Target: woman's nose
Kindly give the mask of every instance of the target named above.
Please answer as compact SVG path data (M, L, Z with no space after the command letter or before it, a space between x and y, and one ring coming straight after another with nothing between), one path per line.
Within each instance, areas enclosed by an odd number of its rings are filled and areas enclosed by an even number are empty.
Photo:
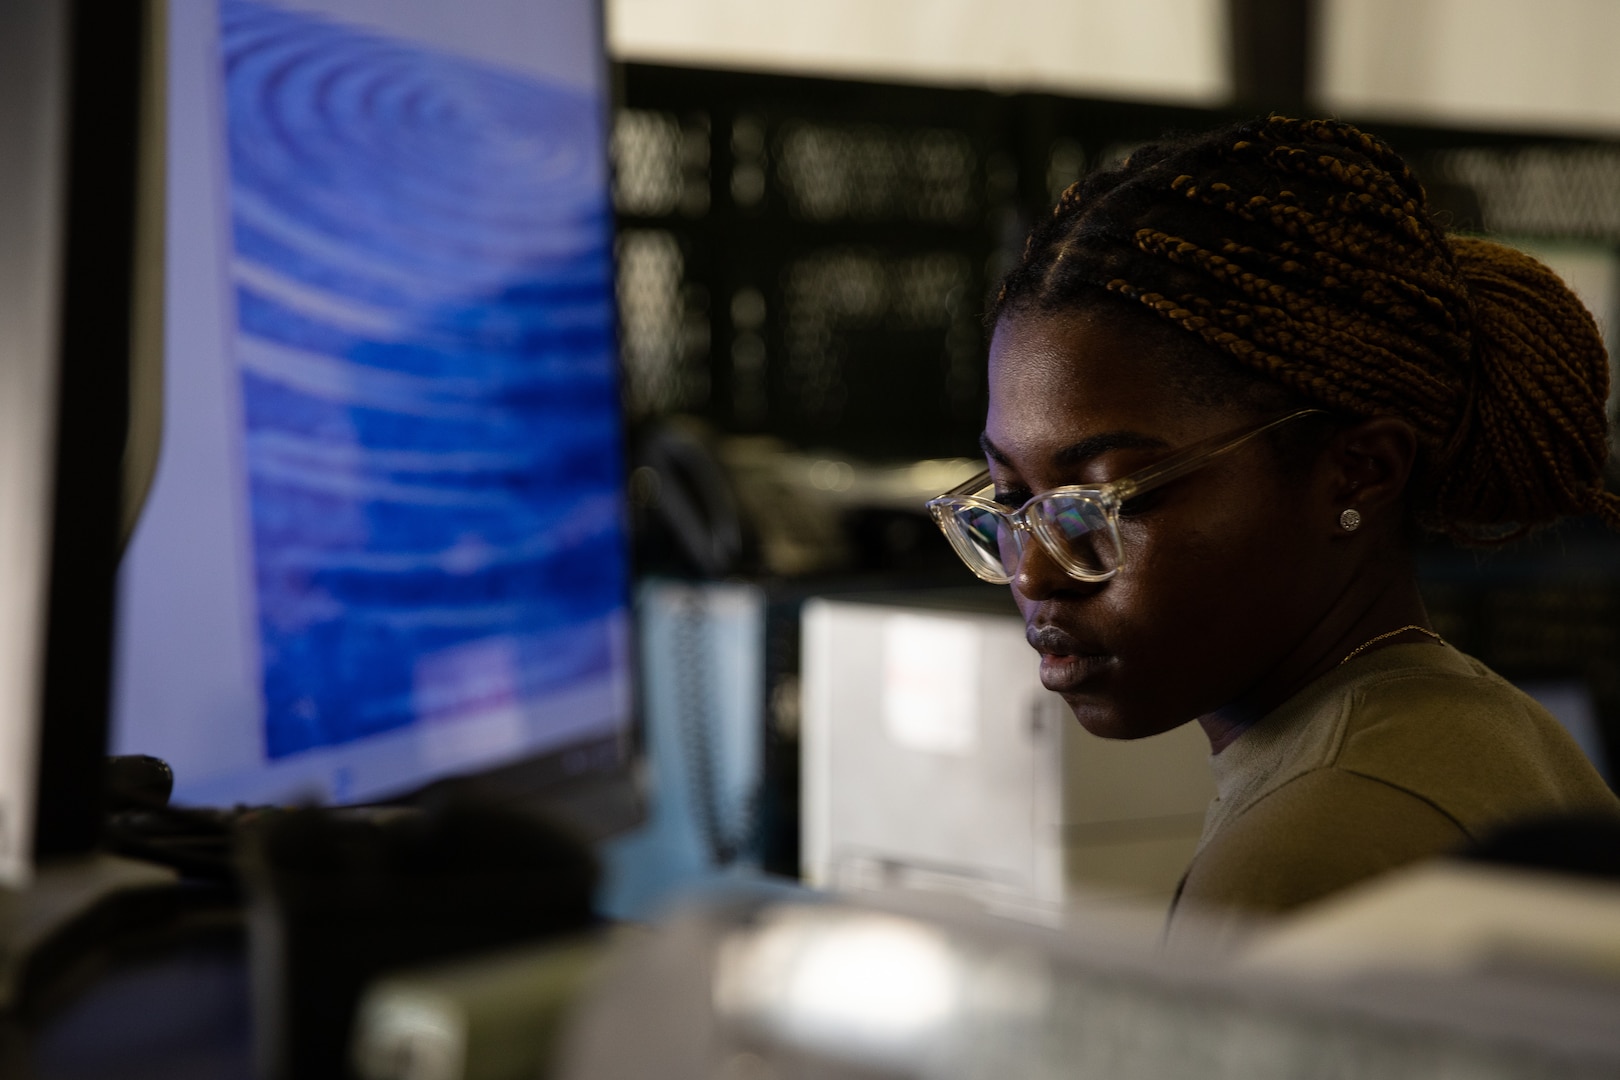
M1022 550L1011 584L1018 593L1030 601L1043 601L1058 595L1080 592L1094 592L1105 583L1084 582L1069 575L1040 542L1032 537Z

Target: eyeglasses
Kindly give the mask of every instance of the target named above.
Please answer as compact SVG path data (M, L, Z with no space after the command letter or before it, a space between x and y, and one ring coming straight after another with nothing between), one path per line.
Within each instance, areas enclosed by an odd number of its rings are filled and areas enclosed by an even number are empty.
M1014 512L993 500L988 469L927 503L928 509L958 555L979 579L1003 585L1012 581L1031 535L1066 573L1085 582L1102 582L1116 575L1126 562L1119 527L1120 508L1129 500L1204 467L1264 433L1300 418L1326 413L1319 409L1304 409L1235 433L1229 432L1194 443L1156 463L1114 481L1096 485L1063 486L1035 496Z

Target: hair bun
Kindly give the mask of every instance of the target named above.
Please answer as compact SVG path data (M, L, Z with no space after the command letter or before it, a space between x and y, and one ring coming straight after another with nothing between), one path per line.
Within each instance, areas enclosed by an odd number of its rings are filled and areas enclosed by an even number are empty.
M1475 238L1451 237L1449 242L1470 301L1473 319L1470 388L1452 443L1442 458L1433 498L1433 522L1458 539L1472 543L1505 541L1565 515L1593 513L1620 528L1620 498L1602 488L1608 454L1606 406L1610 374L1605 346L1591 315L1557 274L1536 259L1503 245Z

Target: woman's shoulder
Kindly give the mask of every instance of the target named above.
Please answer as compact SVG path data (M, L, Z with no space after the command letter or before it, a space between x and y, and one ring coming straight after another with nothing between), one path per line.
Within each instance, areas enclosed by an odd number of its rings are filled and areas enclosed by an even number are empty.
M1406 790L1438 807L1474 834L1513 818L1578 810L1620 811L1620 804L1572 737L1545 708L1484 665L1452 649L1408 645L1350 686L1343 730L1331 767Z
M1254 914L1283 912L1328 895L1389 870L1456 849L1468 841L1467 831L1446 813L1411 792L1369 777L1333 768L1320 768L1297 776L1273 790L1210 839L1191 864L1176 903L1176 920L1194 911L1201 922L1233 911Z
M1176 917L1186 908L1233 909L1255 912L1286 910L1396 867L1459 849L1508 821L1572 812L1620 814L1620 803L1558 721L1535 701L1479 662L1446 646L1410 645L1381 650L1335 672L1289 706L1239 762L1228 763L1230 793L1222 813L1212 809L1211 826L1184 882ZM1222 755L1243 746L1247 733Z
M1480 662L1453 648L1419 644L1385 649L1343 684L1342 699L1343 732L1336 764L1383 759L1398 747L1407 753L1445 746L1474 755L1519 749L1525 744L1552 742L1561 748L1568 739L1558 721L1539 703Z
M1287 718L1294 731L1269 733L1282 752L1277 762L1250 755L1263 775L1216 820L1186 877L1181 900L1188 906L1283 911L1395 867L1458 849L1508 821L1569 812L1620 813L1620 803L1557 720L1540 705L1482 664L1448 647L1413 645L1386 649L1336 673L1294 705Z

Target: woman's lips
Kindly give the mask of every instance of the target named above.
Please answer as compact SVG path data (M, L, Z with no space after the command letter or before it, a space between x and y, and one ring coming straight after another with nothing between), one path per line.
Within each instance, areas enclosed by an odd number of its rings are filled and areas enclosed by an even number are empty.
M1076 691L1085 683L1096 677L1111 661L1111 657L1099 648L1081 642L1068 632L1054 625L1027 627L1026 640L1041 656L1040 677L1046 689L1060 693Z

